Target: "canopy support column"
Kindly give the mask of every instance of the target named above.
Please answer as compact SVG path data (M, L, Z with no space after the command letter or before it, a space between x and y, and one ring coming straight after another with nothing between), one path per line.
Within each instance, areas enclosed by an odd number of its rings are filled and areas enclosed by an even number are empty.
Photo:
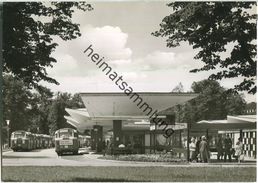
M239 136L242 140L243 138L243 131L244 130L240 129L240 136Z
M102 152L102 147L103 149L102 145L103 139L103 127L98 125L94 125L92 130L91 131L91 137L92 141L91 146L92 150L96 150L96 152Z
M190 148L189 150L190 146L189 148L190 136L190 124L188 121L187 126L187 160L189 163L190 159Z
M122 138L122 120L113 120L113 138L114 136L113 142L115 147L118 147L119 144L121 144Z
M96 135L96 131L95 133L94 129L91 129L91 150L96 150L96 141L95 143Z

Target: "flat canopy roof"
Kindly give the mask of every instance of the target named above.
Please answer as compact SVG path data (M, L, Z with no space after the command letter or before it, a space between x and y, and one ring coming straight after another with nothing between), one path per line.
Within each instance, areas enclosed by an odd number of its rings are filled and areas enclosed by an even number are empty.
M128 96L124 93L113 93L107 92L109 93L81 93L80 95L86 108L82 109L65 109L70 115L70 117L66 116L67 122L79 128L88 128L94 125L100 125L104 127L102 128L109 129L113 124L113 120L120 120L129 122L133 122L141 120L149 121L149 116L156 111L157 112L174 106L178 104L181 104L196 97L198 95L194 93L179 93L157 92L145 92L131 93L133 94ZM163 115L159 115L159 118L167 118ZM143 104L142 108L139 107ZM144 111L145 107L147 109Z
M113 121L114 120L122 120L123 122L127 122L125 124L129 125L128 124L136 126L138 125L139 127L144 124L150 126L149 118L146 116L108 116L94 117L90 117L86 109L85 108L79 109L73 109L65 108L66 112L70 114L70 116L64 116L68 123L74 126L79 129L93 128L91 127L94 125L99 125L103 126L104 130L104 131L112 129ZM159 116L159 118L164 118L167 116ZM142 122L145 121L145 123Z
M227 120L204 120L200 121L195 124L193 124L191 128L196 130L199 129L204 129L223 130L231 130L248 129L252 129L256 128L256 115L240 115L238 116L227 116Z
M82 93L80 94L84 104L88 112L91 117L110 116L147 116L151 109L153 113L155 110L160 111L176 105L181 104L198 96L194 93L184 93L162 92L138 92L132 93L128 96L124 93L111 93Z
M72 109L66 108L65 110L69 113L71 117L69 117L65 116L65 117L68 121L68 123L72 124L77 127L80 128L80 127L83 128L83 127L86 128L92 127L94 125L100 125L104 127L108 127L112 126L113 122L111 119L104 119L106 120L98 119L94 119L90 117L86 109Z

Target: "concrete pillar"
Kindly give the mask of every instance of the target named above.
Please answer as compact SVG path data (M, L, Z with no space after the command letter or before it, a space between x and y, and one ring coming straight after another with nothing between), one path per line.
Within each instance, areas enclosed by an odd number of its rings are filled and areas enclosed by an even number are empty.
M91 146L92 150L96 150L98 152L102 152L102 148L103 136L103 127L98 125L94 125L92 130L91 131L91 143L92 141Z
M239 132L240 134L240 136L239 136L242 140L243 138L243 130L241 128Z
M156 147L157 141L156 132L157 126L155 122L154 136L154 155L156 152Z
M96 140L95 142L96 138L95 135L96 137L96 131L95 133L94 129L91 129L91 150L96 150Z
M118 146L122 141L122 120L113 120L113 139L114 147L118 147Z
M103 146L102 144L103 140L103 127L98 125L94 125L93 128L95 132L95 138L96 148L97 152L102 152Z
M187 160L189 163L190 159L190 150L189 146L190 138L190 124L188 121L187 126Z
M143 153L150 153L150 145L151 147L150 140L151 138L149 133L145 133L145 135L144 140L145 140L144 144L145 148L144 147L145 151L144 149L145 152Z
M91 148L92 150L96 150L96 131L93 129L91 129Z
M152 154L153 152L153 131L150 131L150 150Z

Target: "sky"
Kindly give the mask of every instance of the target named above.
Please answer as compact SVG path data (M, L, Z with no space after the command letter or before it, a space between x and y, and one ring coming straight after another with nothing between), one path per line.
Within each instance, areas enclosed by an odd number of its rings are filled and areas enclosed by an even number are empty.
M191 69L198 68L203 65L201 61L193 59L199 50L194 50L186 42L175 48L167 48L166 43L164 38L152 36L151 33L159 29L159 25L164 17L171 14L172 10L166 6L166 2L162 1L156 2L137 1L133 2L99 2L91 3L95 10L88 12L76 11L72 19L74 23L79 23L82 36L74 40L68 41L64 41L58 38L54 38L59 45L56 50L52 55L57 61L52 68L47 69L49 76L55 78L61 85L56 85L43 82L41 83L54 91L58 91L74 93L87 92L122 92L90 59L83 51L91 44L95 54L98 53L118 74L123 76L123 80L127 82L132 87L134 91L157 92L170 92L181 82L186 92L191 90L191 86L194 81L199 81L207 78L212 72L207 72L189 73ZM232 87L242 79L240 78L226 79L219 81L223 87L228 88ZM245 99L249 102L256 101L256 95L249 95L245 93Z

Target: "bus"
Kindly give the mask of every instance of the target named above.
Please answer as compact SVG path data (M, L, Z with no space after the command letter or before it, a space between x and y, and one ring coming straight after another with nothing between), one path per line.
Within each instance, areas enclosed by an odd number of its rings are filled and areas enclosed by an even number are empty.
M33 149L33 137L31 133L29 132L27 132L22 130L18 130L20 131L16 131L11 134L11 149L14 151L22 150L24 151L28 151Z
M51 139L51 136L47 135L40 134L36 134L22 130L18 130L11 133L11 149L14 151L29 151L35 149L51 148L50 147L49 145L45 145L42 143L44 140L45 139Z
M67 153L78 154L79 148L79 139L77 130L70 128L64 128L57 130L55 133L55 150L58 156L60 156L65 153Z

